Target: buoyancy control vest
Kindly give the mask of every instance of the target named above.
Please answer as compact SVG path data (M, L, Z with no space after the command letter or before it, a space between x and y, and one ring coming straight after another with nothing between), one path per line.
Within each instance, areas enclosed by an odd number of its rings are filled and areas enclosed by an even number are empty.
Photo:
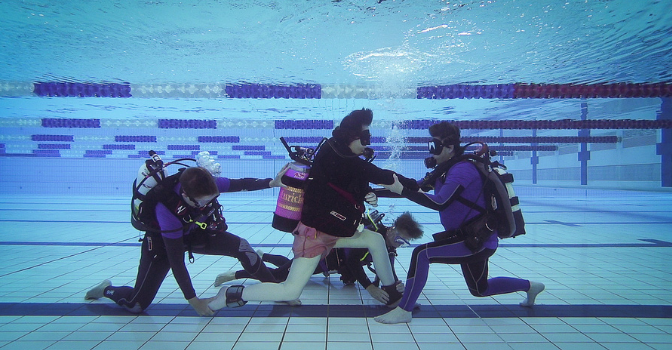
M474 144L479 144L481 149L471 154L463 154L439 165L422 179L419 185L424 192L432 189L436 180L441 177L445 177L450 167L459 162L466 160L471 162L477 169L483 182L482 192L485 197L485 208L460 196L457 200L463 204L480 213L490 215L486 225L497 231L499 238L510 238L525 234L525 222L519 204L519 200L513 188L513 175L507 172L504 165L496 161L491 160L491 152L486 144L482 142L473 142L465 145L465 148Z
M184 168L179 169L177 173L166 177L165 169L170 165L177 164L189 167L183 161L197 161L194 159L184 158L164 164L161 159L154 151L149 151L151 159L145 161L139 170L138 175L133 185L133 196L131 202L131 222L134 228L152 234L171 232L189 229L191 225L196 225L200 229L213 233L226 231L228 227L223 216L221 206L215 199L203 208L191 208L179 194L174 191ZM182 227L169 230L161 230L156 217L156 206L161 203L181 221Z

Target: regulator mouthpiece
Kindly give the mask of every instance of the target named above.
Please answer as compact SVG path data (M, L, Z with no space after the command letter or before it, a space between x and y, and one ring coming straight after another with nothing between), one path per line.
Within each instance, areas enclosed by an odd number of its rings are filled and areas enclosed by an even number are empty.
M437 166L437 162L435 158L433 157L428 157L424 159L424 163L427 168L434 168Z

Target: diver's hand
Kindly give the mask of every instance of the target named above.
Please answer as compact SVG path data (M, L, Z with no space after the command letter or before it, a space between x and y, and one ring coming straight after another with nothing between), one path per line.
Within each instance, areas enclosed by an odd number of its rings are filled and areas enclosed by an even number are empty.
M390 185L383 185L385 184L380 185L394 193L401 195L402 191L403 191L404 187L400 182L396 174L393 174L394 183Z
M195 297L187 300L189 303L200 316L212 316L214 315L214 311L209 308L208 303L214 299L215 298L200 299L197 297Z
M403 282L399 281L397 281L396 288L397 291L401 293L403 293L405 289L405 286Z
M366 289L369 294L375 299L384 304L386 304L389 299L389 297L388 293L373 284L370 284Z
M281 180L282 176L286 173L289 168L289 163L287 163L280 171L275 177L274 179L270 181L269 186L270 187L280 187L285 188L288 186L284 184L283 184Z
M376 194L372 192L368 192L365 197L365 201L370 205L374 206L372 207L377 207L378 203L378 200Z

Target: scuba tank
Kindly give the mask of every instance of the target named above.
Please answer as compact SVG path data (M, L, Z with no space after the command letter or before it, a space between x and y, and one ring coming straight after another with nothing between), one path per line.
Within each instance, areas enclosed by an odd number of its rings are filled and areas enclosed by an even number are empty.
M166 178L165 174L163 161L155 151L151 150L149 152L150 158L145 161L140 167L135 181L133 185L134 191L134 196L132 210L133 208L134 213L138 213L140 209L140 205L144 199L145 195L160 182Z
M312 160L316 153L316 149L294 146L289 146L284 138L280 136L280 140L288 152L290 157L294 162L290 163L289 168L281 179L282 183L288 186L287 188L281 188L278 197L276 209L273 216L272 227L278 230L291 233L296 227L300 221L303 205L306 181L308 178ZM324 140L317 146L317 150L321 146Z
M288 152L290 157L294 162L290 163L289 168L281 180L283 184L287 185L287 188L281 188L278 198L276 209L273 216L272 227L278 230L290 233L293 232L301 219L305 191L304 190L314 158L320 148L324 143L330 141L324 137L315 149L296 146L289 146L284 138L280 136L280 140ZM371 162L375 159L374 150L367 147L363 156L367 162ZM350 157L342 155L340 157ZM339 152L332 146L337 153Z
M276 209L273 216L272 227L278 230L286 232L292 232L298 224L301 218L301 214L303 206L304 194L304 186L309 174L310 166L296 162L290 163L289 168L280 181L288 187L280 189Z

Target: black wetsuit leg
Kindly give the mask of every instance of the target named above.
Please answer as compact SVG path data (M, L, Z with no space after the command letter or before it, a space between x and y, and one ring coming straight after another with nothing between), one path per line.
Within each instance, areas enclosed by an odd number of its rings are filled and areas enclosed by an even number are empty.
M119 305L135 313L139 313L145 310L152 302L156 295L170 268L170 264L167 258L164 244L161 238L154 238L146 234L142 242L140 263L136 279L135 286L132 288L128 286L116 287L110 286L104 289L104 296L114 301Z
M278 267L276 268L269 268L269 270L274 277L277 282L282 282L286 280L291 266L292 260L284 256L265 253L262 257L262 260ZM240 270L235 272L236 279L254 278L254 276L245 270Z
M273 275L253 248L249 245L248 241L228 232L221 232L214 235L206 233L193 233L189 235L197 235L192 238L192 251L199 254L227 256L233 257L239 260L243 268L255 278L262 282L277 282Z
M262 258L263 261L270 263L278 267L282 266L291 261L290 259L282 255L278 255L265 253Z

